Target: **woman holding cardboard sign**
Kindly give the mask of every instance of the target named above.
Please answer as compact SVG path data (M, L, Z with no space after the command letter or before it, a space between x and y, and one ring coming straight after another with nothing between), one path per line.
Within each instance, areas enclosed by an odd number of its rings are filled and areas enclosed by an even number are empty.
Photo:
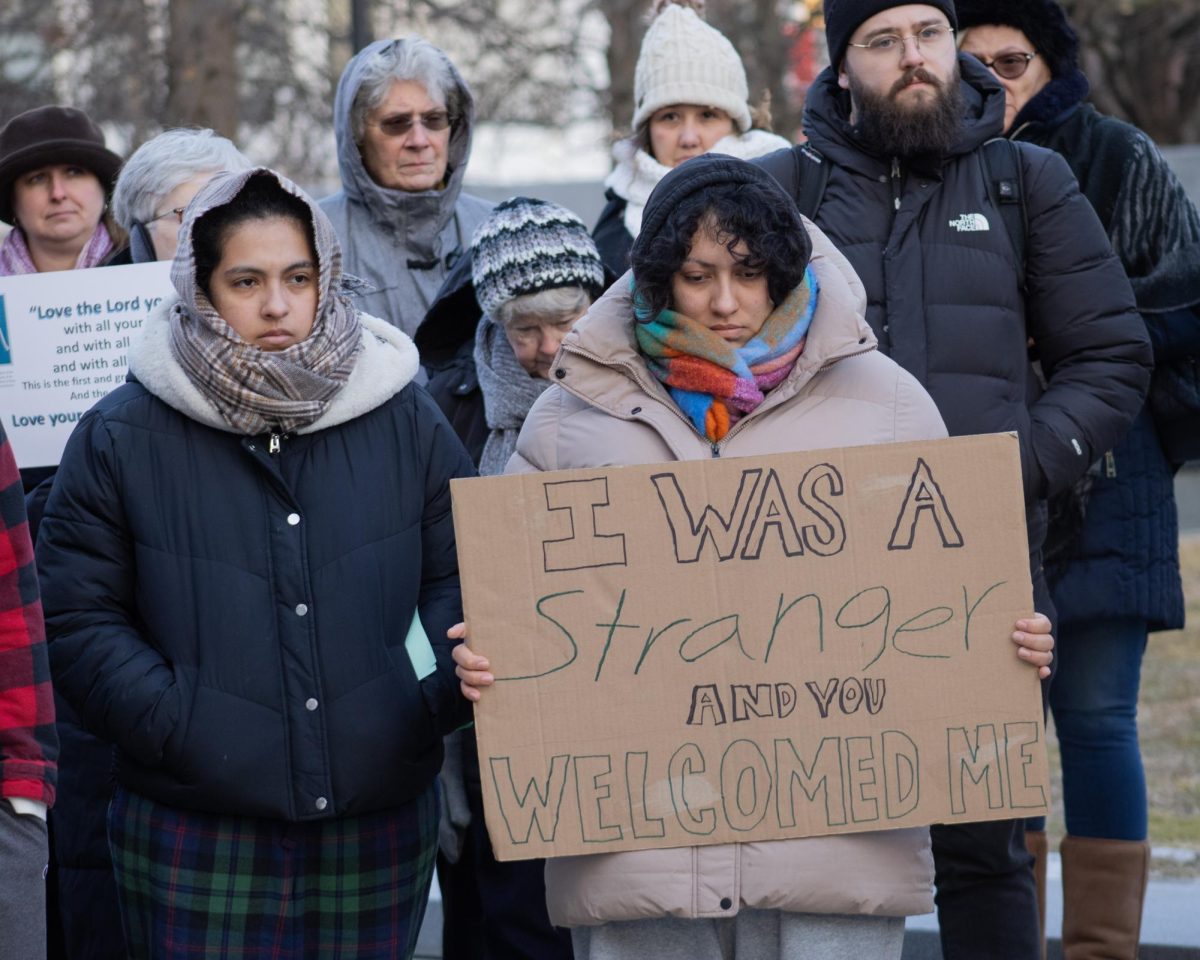
M632 255L633 277L619 282L569 333L553 370L554 384L535 404L520 434L510 473L770 453L943 437L946 430L931 400L913 378L879 352L865 320L863 287L845 260L817 229L802 220L792 201L768 174L740 160L708 154L688 161L664 177L650 197ZM577 959L621 960L645 957L714 960L733 957L900 957L905 915L932 911L933 868L926 828L758 843L557 858L547 861L546 884L550 919L571 928ZM1046 674L1053 644L1045 617L1018 622L1017 654ZM454 651L464 696L476 701L493 679L486 658L462 646Z
M130 957L159 960L211 953L243 957L407 958L414 951L435 857L441 737L463 720L446 642L429 643L462 615L447 481L474 472L465 452L434 404L414 382L419 359L409 339L389 324L355 312L342 285L340 251L329 220L297 186L262 168L214 177L185 212L172 274L179 297L150 316L129 360L133 378L89 410L68 443L39 533L38 556L56 684L90 727L117 746L117 790L109 810L109 833Z

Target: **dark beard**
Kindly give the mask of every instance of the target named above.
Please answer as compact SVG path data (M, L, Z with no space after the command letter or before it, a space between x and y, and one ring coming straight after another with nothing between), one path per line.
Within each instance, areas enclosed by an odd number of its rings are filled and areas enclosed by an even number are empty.
M958 141L962 128L964 102L957 67L949 87L922 67L916 67L906 73L887 94L877 94L864 88L854 74L847 72L857 120L857 133L864 144L882 156L907 158L945 155ZM899 106L894 97L915 77L934 87L934 100L908 108Z

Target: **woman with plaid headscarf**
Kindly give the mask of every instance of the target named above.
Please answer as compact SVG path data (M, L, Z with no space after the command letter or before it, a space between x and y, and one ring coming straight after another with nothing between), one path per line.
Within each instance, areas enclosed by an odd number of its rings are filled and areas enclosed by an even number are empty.
M132 378L86 414L67 447L40 531L38 553L56 681L90 727L118 746L118 786L109 811L109 832L131 957L239 956L410 957L415 947L435 854L441 737L462 720L447 642L438 640L461 615L448 480L474 471L458 439L414 379L419 360L410 339L389 324L355 312L344 295L340 250L327 217L296 186L262 168L215 177L193 200L184 216L172 276L179 297L154 312L129 356Z

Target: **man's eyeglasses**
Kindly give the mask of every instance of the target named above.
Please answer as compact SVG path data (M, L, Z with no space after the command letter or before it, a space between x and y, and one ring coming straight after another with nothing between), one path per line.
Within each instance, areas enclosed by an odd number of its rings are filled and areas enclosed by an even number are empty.
M912 40L919 49L935 49L953 38L954 30L947 25L930 25L907 37L896 34L882 34L874 37L866 43L848 43L848 46L866 50L874 55L884 55L902 51L906 41Z
M1001 55L990 61L977 57L981 62L998 76L1005 79L1014 80L1020 78L1026 71L1031 61L1036 57L1037 53L1010 52Z
M186 207L176 207L155 215L148 220L144 221L144 225L148 225L162 219L172 216L176 217L177 223L182 224L183 217Z
M386 117L379 121L365 121L370 125L378 127L385 136L394 137L401 137L410 133L415 124L419 122L424 129L431 132L440 132L451 126L456 119L446 111L432 111L424 114L403 114Z

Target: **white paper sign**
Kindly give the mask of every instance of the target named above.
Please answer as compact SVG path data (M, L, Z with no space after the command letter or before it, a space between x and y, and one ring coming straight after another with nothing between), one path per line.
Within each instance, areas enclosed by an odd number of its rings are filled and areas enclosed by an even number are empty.
M0 412L19 467L56 466L75 423L95 402L125 381L129 346L153 308L175 293L169 277L170 261L105 268L36 274L0 278Z

